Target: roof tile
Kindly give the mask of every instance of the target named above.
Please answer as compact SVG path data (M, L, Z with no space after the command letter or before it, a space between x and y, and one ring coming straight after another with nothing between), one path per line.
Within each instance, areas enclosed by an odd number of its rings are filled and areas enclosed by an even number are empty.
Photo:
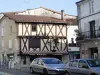
M52 17L43 16L31 15L16 15L13 13L5 13L3 14L11 19L15 20L17 22L38 22L51 23L66 23L67 25L67 22L60 19L59 19Z

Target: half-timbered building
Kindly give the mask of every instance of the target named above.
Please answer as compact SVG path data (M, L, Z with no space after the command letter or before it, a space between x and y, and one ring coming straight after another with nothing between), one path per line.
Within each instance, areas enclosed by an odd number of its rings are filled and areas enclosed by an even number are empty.
M15 62L12 62L12 67L16 67L13 65L16 63L17 68L28 66L33 59L37 57L56 57L62 60L62 61L66 61L67 58L68 60L67 53L68 55L67 38L67 22L63 19L66 18L75 18L74 16L66 15L62 12L62 16L61 14L51 10L41 7L37 9L34 9L27 10L20 12L16 12L2 13L2 15L0 21L1 35L0 33L1 44L0 42L1 50L1 57L2 63L6 63L6 61L10 60Z

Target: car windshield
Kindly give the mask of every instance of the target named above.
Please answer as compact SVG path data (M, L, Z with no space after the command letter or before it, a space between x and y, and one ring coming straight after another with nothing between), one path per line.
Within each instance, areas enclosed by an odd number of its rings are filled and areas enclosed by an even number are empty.
M87 60L87 63L90 65L88 66L95 67L100 67L100 60Z
M62 64L62 61L61 61L57 59L43 59L43 62L46 64Z

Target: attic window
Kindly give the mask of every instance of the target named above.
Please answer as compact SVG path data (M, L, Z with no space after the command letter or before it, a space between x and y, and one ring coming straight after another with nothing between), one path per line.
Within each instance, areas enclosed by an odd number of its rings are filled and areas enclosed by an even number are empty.
M37 30L36 25L32 25L32 31L36 31Z

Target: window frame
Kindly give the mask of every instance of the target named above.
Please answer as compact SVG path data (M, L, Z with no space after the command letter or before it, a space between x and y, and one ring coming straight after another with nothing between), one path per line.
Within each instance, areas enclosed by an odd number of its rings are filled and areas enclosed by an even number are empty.
M77 67L78 65L78 60L73 60L72 62L71 60L71 64L70 67ZM74 61L76 64L77 65L73 65Z
M37 26L36 25L32 25L31 28L32 32L36 32L37 30Z
M12 34L12 26L10 26L10 34Z
M81 61L81 64L83 62L84 63L89 67L87 63L85 62L87 61L81 60L80 59L78 63L78 68L81 68L82 68L83 64L81 67L79 67L80 61Z
M34 59L34 64L38 64L39 60L40 59Z

